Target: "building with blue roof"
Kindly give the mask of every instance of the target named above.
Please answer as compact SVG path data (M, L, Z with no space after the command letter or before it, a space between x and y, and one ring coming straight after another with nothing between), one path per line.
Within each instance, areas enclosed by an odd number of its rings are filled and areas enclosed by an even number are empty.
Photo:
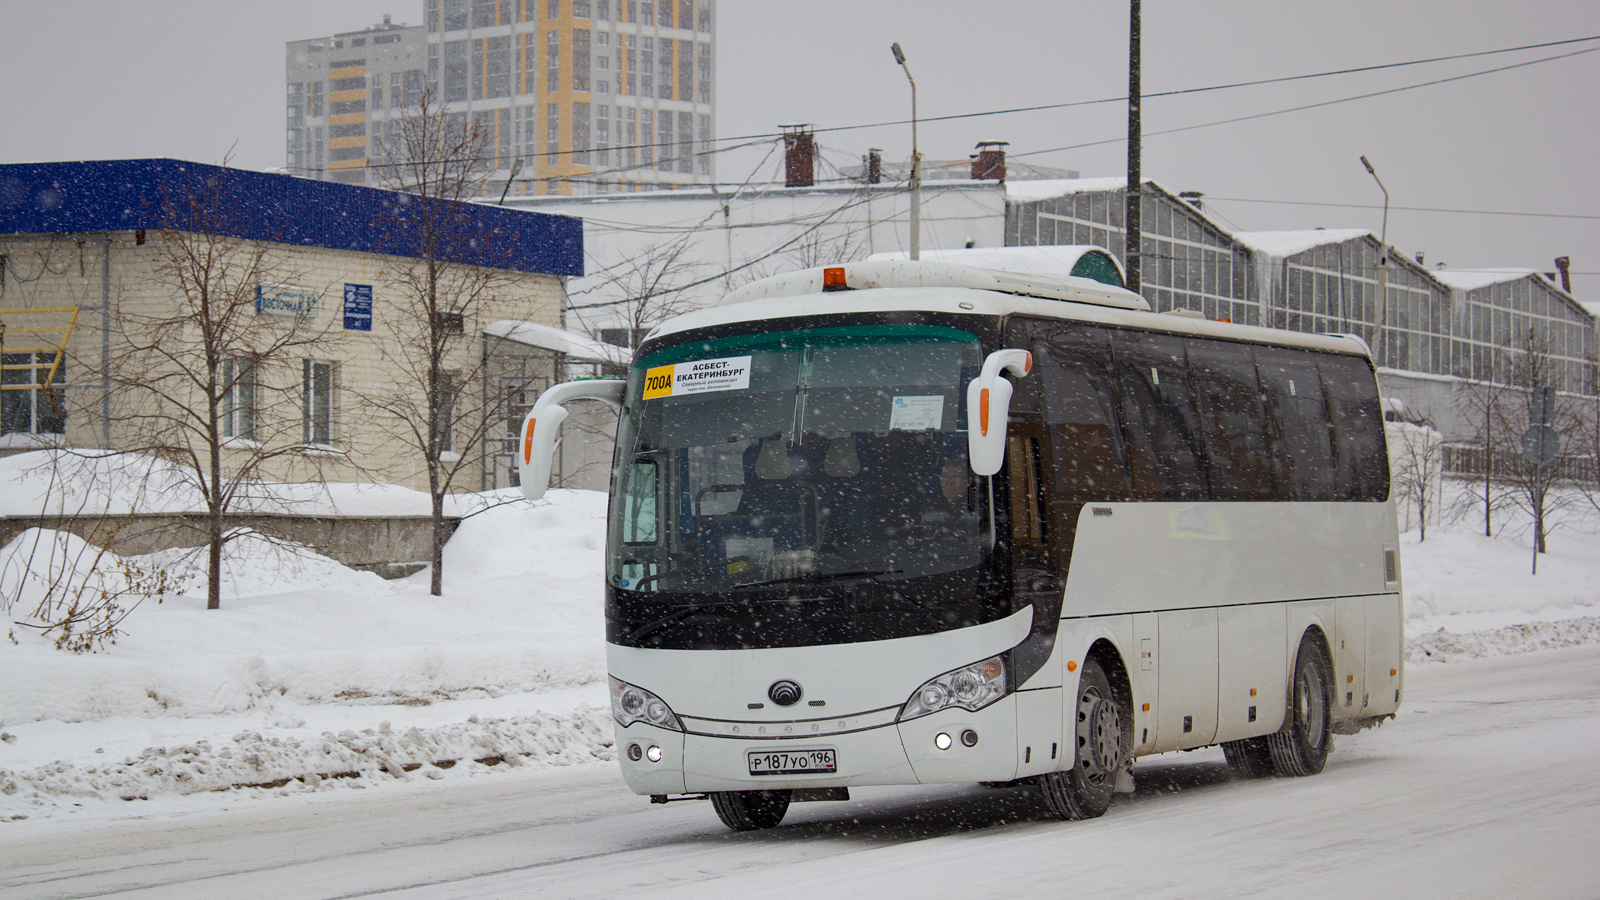
M526 342L515 335L543 334L562 325L566 278L583 274L583 227L577 218L471 203L444 202L392 191L166 159L0 165L0 428L0 453L41 446L130 448L140 411L129 408L119 361L132 360L140 329L164 323L160 339L173 366L183 367L194 328L172 327L199 280L195 260L177 258L198 248L232 277L253 279L243 286L220 278L211 290L247 291L251 327L265 334L301 333L290 358L249 362L250 346L229 348L250 378L226 412L230 439L295 447L267 476L292 481L314 469L335 480L382 480L415 485L423 466L395 436L405 428L381 409L401 409L412 370L405 351L427 331L418 285L440 284L430 311L453 333L441 364L451 375L452 403L470 405L493 423L468 429L477 439L454 436L444 453L470 462L457 487L470 491L509 483L513 427L541 386L564 376L578 342ZM373 403L381 390L400 400ZM507 328L518 321L541 328Z

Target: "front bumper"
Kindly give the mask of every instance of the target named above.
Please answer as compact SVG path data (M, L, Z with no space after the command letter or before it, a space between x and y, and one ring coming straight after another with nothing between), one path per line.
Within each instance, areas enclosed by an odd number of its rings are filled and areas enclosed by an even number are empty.
M738 790L763 790L1012 780L1017 775L1018 763L1015 695L1009 695L974 713L955 708L904 722L841 734L762 740L745 737L684 734L641 723L616 728L618 754L625 780L634 792L646 795ZM836 773L751 776L746 755L748 751L803 750L829 748L836 751ZM661 747L661 761L652 763L643 752L652 746ZM959 737L969 729L978 735L975 746L966 746ZM952 738L949 748L940 750L934 739L942 732ZM629 759L629 744L639 744L641 759Z

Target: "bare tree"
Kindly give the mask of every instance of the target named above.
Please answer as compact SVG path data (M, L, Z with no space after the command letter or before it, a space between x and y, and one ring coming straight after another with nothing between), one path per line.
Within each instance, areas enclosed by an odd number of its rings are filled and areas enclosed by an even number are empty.
M804 231L788 253L800 269L831 265L836 265L863 259L866 255L866 243L855 231L846 230L830 237L821 227Z
M1559 522L1562 513L1570 507L1573 499L1570 493L1555 490L1566 476L1560 458L1546 463L1528 459L1521 451L1522 436L1527 427L1538 423L1540 398L1554 385L1554 365L1546 338L1531 327L1521 341L1521 351L1513 361L1511 384L1518 394L1518 403L1502 404L1505 418L1498 432L1503 436L1502 455L1507 461L1506 494L1513 504L1531 516L1533 541L1532 572L1537 574L1538 554L1546 552L1547 535ZM1553 410L1546 413L1552 430L1563 449L1581 441L1587 428L1574 404L1557 397Z
M382 185L405 194L375 226L391 237L399 258L388 264L382 276L390 298L390 326L396 339L383 342L381 352L396 377L389 383L358 385L353 390L384 431L417 451L425 464L432 516L431 593L442 594L442 549L448 536L444 519L444 499L462 476L488 463L480 450L488 433L503 421L513 391L489 383L488 353L480 350L482 306L510 279L500 264L511 261L511 248L481 218L482 209L466 202L480 196L495 162L489 130L467 115L449 114L430 91L424 91L418 106L407 111L383 146ZM464 258L476 259L477 265L457 261Z
M1478 380L1462 380L1457 392L1457 406L1462 415L1473 424L1473 431L1468 443L1482 468L1480 485L1486 537L1493 537L1492 518L1498 504L1493 487L1497 466L1505 466L1498 453L1507 442L1507 436L1503 433L1508 421L1505 406L1516 393L1512 385L1512 369L1508 355L1501 348L1488 349L1486 378Z
M234 527L239 510L272 501L274 492L266 472L281 457L300 454L304 444L302 359L325 339L327 325L317 323L318 291L289 285L300 279L278 244L241 238L249 201L241 184L225 177L191 179L185 189L154 199L158 219L169 226L154 233L154 277L167 295L147 304L127 296L118 304L110 367L119 451L174 462L171 490L198 495L206 512L202 527L207 547L207 609L219 609L223 547L242 532Z
M636 351L644 334L661 321L691 309L694 303L682 293L696 278L701 266L690 258L691 234L686 234L670 241L649 245L628 258L597 272L604 292L613 295L615 299L589 304L584 308L610 308L613 321L620 320L627 330L630 349Z
M1409 527L1411 512L1415 512L1420 541L1425 541L1428 522L1432 517L1436 517L1442 491L1443 459L1441 434L1426 423L1392 422L1385 425L1390 439L1391 463L1394 489Z

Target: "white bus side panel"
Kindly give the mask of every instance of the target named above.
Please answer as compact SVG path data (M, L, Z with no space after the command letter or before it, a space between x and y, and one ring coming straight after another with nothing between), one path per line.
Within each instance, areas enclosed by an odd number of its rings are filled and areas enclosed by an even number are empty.
M1217 733L1218 663L1218 612L1214 607L1164 611L1158 614L1158 654L1162 676L1158 686L1157 751L1205 746L1213 743Z
M1222 742L1278 731L1284 719L1289 662L1285 637L1287 633L1287 609L1285 604L1254 604L1219 608L1218 728L1215 741Z
M1088 503L1079 517L1066 589L1064 617L1121 614L1169 609L1386 593L1382 550L1396 542L1397 523L1390 503L1150 503ZM1091 515L1094 507L1111 508L1112 515Z
M1390 594L1367 598L1365 615L1367 644L1366 654L1367 670L1366 678L1368 703L1363 711L1366 716L1387 715L1397 712L1403 687L1403 612L1401 594Z

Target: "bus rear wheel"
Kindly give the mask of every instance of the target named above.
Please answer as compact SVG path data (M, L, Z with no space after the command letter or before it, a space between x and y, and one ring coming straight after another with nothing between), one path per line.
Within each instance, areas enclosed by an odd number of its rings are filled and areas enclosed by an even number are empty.
M1078 689L1073 740L1075 750L1073 768L1068 771L1046 773L1040 781L1044 799L1051 812L1059 818L1076 820L1098 817L1106 811L1114 793L1117 775L1126 764L1128 742L1124 733L1122 715L1106 675L1097 660L1089 659L1084 662Z
M1313 634L1306 634L1297 651L1294 673L1292 707L1285 728L1265 738L1275 771L1284 776L1307 776L1321 772L1331 751L1334 679L1332 666L1323 644Z
M726 826L735 831L749 831L775 827L782 821L790 804L791 792L787 790L767 791L734 791L712 792L710 798L718 817Z

